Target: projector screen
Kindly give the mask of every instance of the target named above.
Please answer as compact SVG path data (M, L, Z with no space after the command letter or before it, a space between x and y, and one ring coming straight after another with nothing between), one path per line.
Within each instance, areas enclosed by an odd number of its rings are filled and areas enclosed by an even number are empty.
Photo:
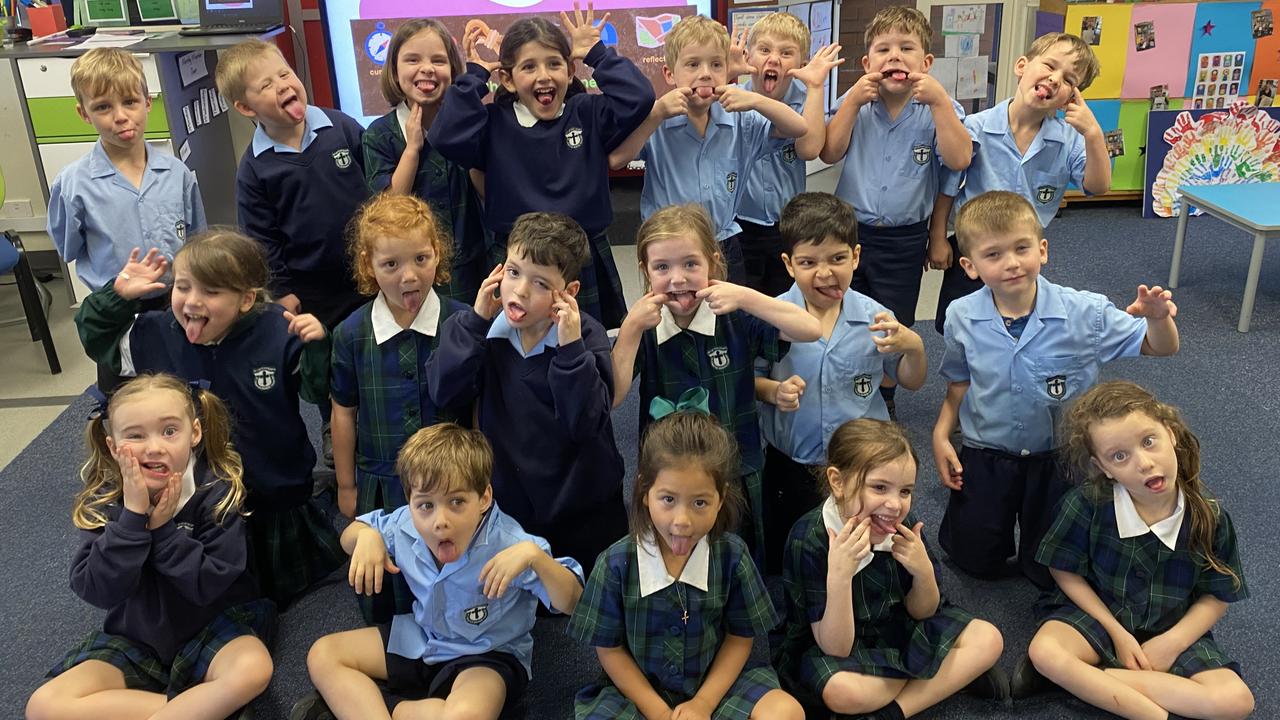
M422 16L423 2L412 0L324 0L323 8L339 108L366 125L390 110L378 87L391 37L402 22ZM608 11L609 17L601 32L602 41L633 61L649 77L659 96L669 89L662 77L664 36L680 18L696 14L711 16L711 0L685 0L685 4L660 0L594 0L596 18ZM479 51L488 59L496 59L501 34L516 20L531 15L542 15L558 25L560 11L573 12L573 0L435 0L428 15L444 23L460 47L467 22L481 21L491 29L486 45ZM579 63L578 74L594 93L590 69ZM580 2L585 12L586 0Z

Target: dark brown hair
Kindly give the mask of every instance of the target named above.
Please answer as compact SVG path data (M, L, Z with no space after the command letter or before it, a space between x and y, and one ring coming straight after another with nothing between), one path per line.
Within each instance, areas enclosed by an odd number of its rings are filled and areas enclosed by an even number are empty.
M558 268L566 284L577 279L582 269L590 260L589 242L586 233L572 217L561 213L545 212L531 212L520 215L513 226L507 241L508 255L517 251L533 264Z
M267 289L270 273L265 252L260 244L234 229L215 226L190 238L176 254L174 261L175 267L180 259L194 278L204 286L231 290L237 293L254 292L256 296L251 312L259 309L271 300Z
M674 413L650 424L642 437L630 512L631 532L639 540L655 530L645 503L645 498L662 470L676 466L697 466L711 477L722 502L719 514L709 536L714 540L725 532L736 529L743 507L742 493L738 485L739 459L736 442L718 420L701 412L684 411Z
M499 73L506 73L509 79L515 66L518 54L525 45L531 42L537 43L560 54L566 63L572 63L572 49L563 31L546 18L536 16L519 19L509 27L502 39L499 54ZM581 92L586 92L586 88L576 76L571 76L565 99ZM500 85L494 95L494 102L514 102L516 95Z
M903 428L896 423L870 418L861 418L843 423L832 435L828 443L827 464L839 472L843 481L843 497L836 497L837 503L842 503L850 496L860 493L864 485L867 474L876 468L885 466L903 457L908 457L919 467L918 458ZM820 492L825 495L832 494L825 473L820 480Z
M816 192L802 192L793 197L783 208L779 222L779 230L784 243L791 253L799 243L820 244L830 237L847 245L852 249L858 246L857 221L853 208L845 201L830 193Z
M447 28L437 20L428 18L409 20L398 27L389 44L384 67L379 82L379 88L385 100L394 107L405 101L405 97L399 85L398 76L399 53L402 46L412 38L425 31L433 32L441 39L448 57L451 74L451 82L457 80L465 71L465 65L461 55Z

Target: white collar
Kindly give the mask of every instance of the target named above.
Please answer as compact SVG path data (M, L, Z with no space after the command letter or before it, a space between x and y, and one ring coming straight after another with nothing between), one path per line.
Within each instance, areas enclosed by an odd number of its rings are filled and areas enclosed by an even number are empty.
M1120 483L1113 484L1113 497L1118 534L1122 538L1139 537L1149 532L1154 533L1163 544L1171 550L1175 549L1185 513L1184 495L1181 489L1177 489L1177 502L1173 513L1168 517L1152 525L1148 525L1139 515L1131 495Z
M842 517L834 497L828 496L822 507L822 517L824 526L836 533L840 533L846 522ZM891 552L893 548L893 535L888 535L884 541L871 547L872 552L868 553L859 563L853 574L855 575L871 563L874 558L874 551Z
M383 293L379 292L373 303L371 314L371 320L376 344L380 345L394 337L404 330L396 321ZM427 295L408 329L430 337L436 336L441 306L439 299L433 288L429 288Z
M558 337L558 325L553 321L550 325L548 331L538 343L526 353L524 349L520 330L511 326L503 312L499 312L494 319L486 336L487 339L496 339L507 338L515 350L526 359L541 354L549 348L559 348Z
M687 330L709 337L715 336L716 318L714 313L705 302L700 302ZM658 345L662 344L682 331L668 307L664 304L660 310L660 322L656 329Z
M516 99L512 103L515 116L518 122L522 127L531 128L539 122L539 118L534 115L523 103ZM557 119L562 116L567 103L562 102L558 111L553 119Z
M646 597L677 582L668 572L657 544L654 532L650 530L644 537L637 540L637 565L641 596ZM682 571L679 581L706 592L708 588L709 566L709 543L705 535L695 545Z
M196 489L194 476L194 472L196 463L196 453L193 451L190 457L188 465L182 476L180 483L180 492L178 504L174 511L174 515L181 511L194 494Z
M396 108L396 118L402 134L402 138L407 138L407 125L411 111L406 102L401 102Z

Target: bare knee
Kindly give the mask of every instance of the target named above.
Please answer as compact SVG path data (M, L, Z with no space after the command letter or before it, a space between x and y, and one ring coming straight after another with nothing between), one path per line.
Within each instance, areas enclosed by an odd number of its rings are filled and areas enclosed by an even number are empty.
M25 720L54 720L60 717L59 710L65 699L59 696L58 690L47 683L37 689L28 700L25 710Z
M322 676L328 671L341 664L341 644L334 635L324 635L317 639L312 645L308 652L306 661L309 674L314 679L318 676Z
M867 713L878 709L887 703L871 696L853 680L853 673L838 673L829 679L822 692L822 699L827 708L837 713L853 715Z
M751 718L761 720L805 720L804 710L796 699L784 691L776 689L768 692L757 702L751 713Z
M1055 681L1062 676L1071 665L1081 661L1069 652L1054 638L1040 632L1034 636L1028 648L1028 655L1035 669L1045 677Z
M999 630L992 624L984 620L975 619L968 624L962 634L961 641L964 647L972 649L992 665L997 661L1003 651L1003 637Z
M501 706L495 710L483 703L466 701L456 702L452 700L446 701L444 710L440 716L442 720L494 720L501 711Z
M1212 719L1217 720L1242 720L1252 714L1255 706L1254 696L1245 683L1236 676L1235 682L1221 684L1211 692L1212 708Z

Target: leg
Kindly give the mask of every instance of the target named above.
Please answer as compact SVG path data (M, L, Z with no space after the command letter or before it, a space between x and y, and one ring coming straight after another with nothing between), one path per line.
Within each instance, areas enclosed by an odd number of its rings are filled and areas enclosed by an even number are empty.
M797 700L783 690L773 689L768 692L755 704L750 714L750 720L805 720L804 710Z
M1056 519L1055 514L1059 501L1069 488L1059 472L1056 455L1048 455L1041 459L1023 462L1023 489L1018 521L1019 531L1018 564L1023 574L1041 590L1052 590L1057 587L1045 566L1034 560L1045 534Z
M838 672L830 678L822 690L822 699L827 708L836 713L855 715L869 713L882 707L898 697L907 683L907 679L882 677L849 672Z
M908 718L917 714L961 690L995 664L1003 650L1003 638L995 626L983 620L972 620L961 633L934 676L928 679L909 680L896 700Z
M273 670L272 660L266 647L256 636L247 635L236 638L221 648L214 657L203 681L176 696L162 709L152 716L152 720L194 720L198 718L221 720L249 703L265 690L270 681Z
M126 688L124 675L119 668L100 660L87 660L53 678L35 691L27 703L25 714L26 720L73 720L83 718L140 719L147 718L165 706L167 698L162 694Z
M744 284L746 273L740 239L740 235L735 235L720 241L722 257L726 270L727 281L736 284Z
M373 680L385 680L387 676L385 646L378 628L372 627L323 636L312 645L307 658L308 670L313 683L336 717L345 719L390 718L380 691Z
M1184 716L1212 720L1242 720L1254 711L1254 697L1239 675L1226 667L1197 673L1189 679L1164 672L1134 671L1122 669L1107 669L1107 674L1149 698L1168 711Z
M1097 653L1080 633L1068 624L1057 621L1050 621L1042 625L1031 641L1028 653L1036 669L1043 675L1083 701L1099 708L1131 720L1167 720L1167 712L1153 701L1096 666L1100 659Z
M483 666L473 666L462 670L454 681L447 697L443 700L435 698L418 701L408 701L400 703L393 714L393 720L494 720L499 717L506 700L507 688L502 676L492 668Z
M958 455L965 472L963 490L950 492L947 508L938 531L939 543L954 563L966 573L984 579L993 579L1005 575L1006 559L1014 553L1013 532L1017 512L1021 504L1022 479L1016 472L1015 464L993 453L963 446Z
M1180 203L1177 228L1175 235L1175 242L1172 259L1168 287L1173 289L1177 287L1179 280L1181 257L1183 249L1187 225L1190 212L1189 204L1184 198Z
M960 254L955 236L951 234L949 241L953 255L953 264L945 270L942 284L940 288L935 325L935 330L942 335L947 306L954 300L967 295L981 288L983 284L978 280L970 279L958 262Z
M1251 320L1262 261L1266 237L1261 231L1254 235L1254 242L1247 276L1243 302L1238 327L1238 331L1243 333L1248 331Z

